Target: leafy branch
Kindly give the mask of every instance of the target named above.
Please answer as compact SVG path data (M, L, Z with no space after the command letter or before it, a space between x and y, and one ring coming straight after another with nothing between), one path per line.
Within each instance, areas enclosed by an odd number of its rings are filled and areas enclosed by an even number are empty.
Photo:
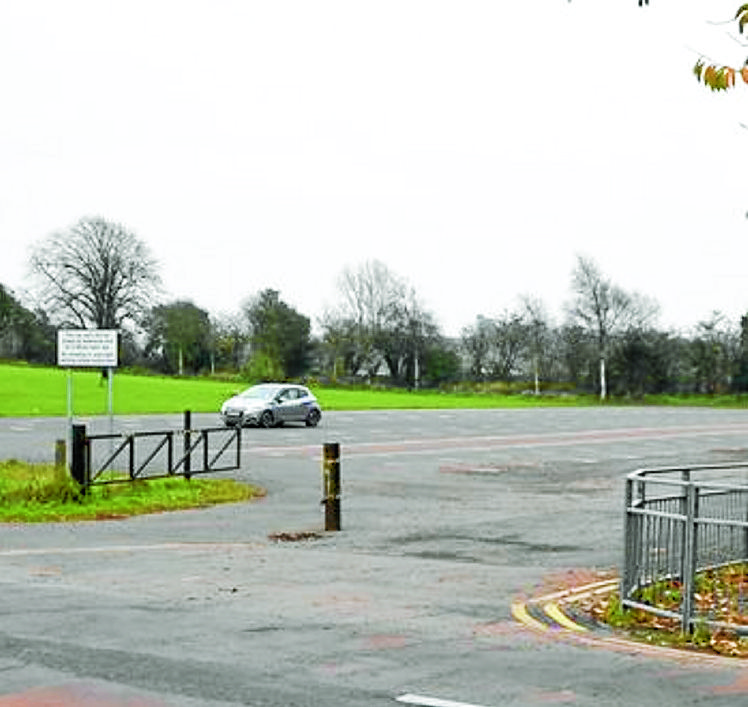
M736 83L737 76L741 77L744 83L748 84L748 59L743 67L738 69L725 65L720 66L715 64L709 63L703 58L698 60L693 69L695 75L699 81L703 83L713 91L725 91L734 87ZM741 36L748 22L748 2L738 9L734 18L738 25Z

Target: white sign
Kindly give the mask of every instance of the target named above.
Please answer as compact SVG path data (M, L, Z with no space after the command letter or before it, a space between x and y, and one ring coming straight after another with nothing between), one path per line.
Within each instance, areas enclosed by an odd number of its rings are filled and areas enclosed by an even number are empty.
M57 361L59 367L86 367L109 368L118 366L118 330L90 329L77 329L75 330L58 330L57 343Z

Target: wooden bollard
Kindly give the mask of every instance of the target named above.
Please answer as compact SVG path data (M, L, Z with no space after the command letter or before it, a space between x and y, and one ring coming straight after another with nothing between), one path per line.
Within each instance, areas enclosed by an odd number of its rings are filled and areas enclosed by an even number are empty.
M341 527L341 505L340 498L341 494L340 475L340 443L325 443L323 449L323 498L322 503L325 507L325 531L339 531Z
M57 439L55 445L55 471L66 470L67 464L67 447L65 439Z

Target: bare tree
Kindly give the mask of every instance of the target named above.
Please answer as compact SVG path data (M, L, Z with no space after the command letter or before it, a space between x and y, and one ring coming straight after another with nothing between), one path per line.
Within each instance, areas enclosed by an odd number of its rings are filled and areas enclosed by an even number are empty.
M582 325L592 336L595 342L599 362L600 384L600 399L605 400L607 396L606 371L606 362L612 337L616 333L628 327L642 327L653 319L658 309L657 305L649 299L637 294L629 294L606 278L595 263L586 257L578 256L576 266L572 274L572 287L574 298L569 312L573 321Z
M378 374L385 364L394 382L417 386L423 357L438 339L438 328L431 314L425 310L414 291L404 279L395 274L378 260L369 260L355 268L345 268L338 279L338 288L342 301L334 311L328 311L320 321L323 331L323 341L328 357L333 359L336 373L338 359L342 359L348 372L355 375L363 371L370 378Z
M338 288L344 300L344 307L347 311L358 322L375 325L381 320L384 311L392 302L400 299L404 296L406 289L404 281L392 272L388 267L378 260L368 260L355 269L349 267L344 269L339 279Z
M159 291L160 280L156 263L145 244L121 225L95 217L82 219L69 229L54 233L39 242L32 253L31 268L40 281L40 294L43 305L60 324L84 328L118 329L127 322L138 325Z
M328 339L336 339L338 347L345 351L346 364L352 374L356 374L360 370L365 370L369 376L375 375L383 360L378 344L387 319L395 306L405 300L407 291L405 283L378 260L369 260L354 269L345 267L338 280L338 288L342 301L335 313L328 313L323 324Z
M548 316L544 305L542 301L529 295L523 295L520 299L527 331L527 346L531 359L535 395L540 395L540 382L541 368L550 346L550 335L551 329Z

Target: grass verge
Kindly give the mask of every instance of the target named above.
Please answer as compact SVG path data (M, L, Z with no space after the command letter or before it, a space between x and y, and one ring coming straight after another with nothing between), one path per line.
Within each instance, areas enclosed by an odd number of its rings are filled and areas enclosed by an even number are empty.
M259 488L229 479L199 478L194 477L189 481L179 477L94 486L85 497L64 469L58 469L50 464L30 464L15 460L0 462L0 522L19 522L24 523L113 519L151 513L205 507L223 503L244 502L261 496L265 493Z

